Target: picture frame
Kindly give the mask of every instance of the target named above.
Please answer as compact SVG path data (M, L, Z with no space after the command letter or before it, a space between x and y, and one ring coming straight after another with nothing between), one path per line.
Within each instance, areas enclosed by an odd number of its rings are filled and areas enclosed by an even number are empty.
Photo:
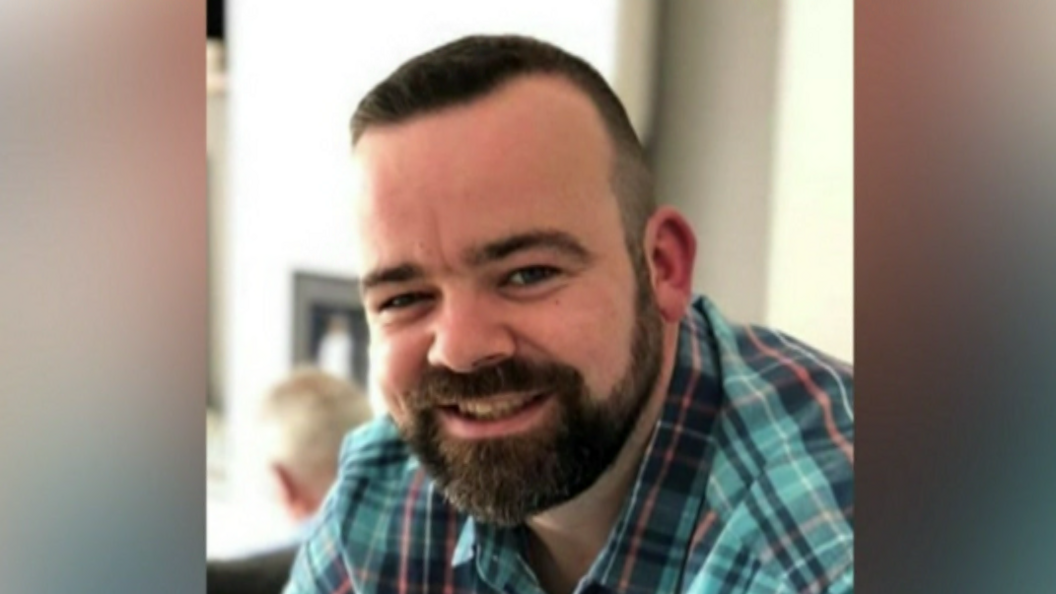
M366 389L369 375L369 334L364 307L360 295L358 279L299 271L293 274L292 351L291 362L294 367L312 366L351 382L361 389Z

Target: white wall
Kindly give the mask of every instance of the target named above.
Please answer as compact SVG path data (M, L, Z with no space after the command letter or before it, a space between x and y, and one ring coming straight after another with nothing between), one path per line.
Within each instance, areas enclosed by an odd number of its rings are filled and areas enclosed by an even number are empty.
M853 24L851 3L844 0L752 2L746 1L670 2L662 19L661 67L653 154L661 200L679 207L692 222L699 238L694 288L710 296L733 319L775 326L839 357L853 360Z
M789 1L783 5L774 176L772 195L768 306L765 320L846 360L853 360L853 3L842 0L815 0L809 3Z
M616 46L618 28L637 30L644 52L649 38L625 19L631 13L638 21L649 16L650 3L636 0L484 2L467 0L432 2L401 0L375 3L311 1L297 3L242 0L229 3L228 91L229 123L229 191L223 207L220 251L225 255L219 316L225 322L223 391L227 409L234 499L250 500L262 487L248 471L252 466L252 418L266 389L290 370L292 272L300 270L347 276L356 275L351 212L348 120L357 102L369 88L410 56L461 35L478 32L514 32L530 34L556 43L590 60L631 102L632 117L641 126L647 121L646 95L635 88L648 85L650 59L633 60L634 50Z
M779 4L775 2L744 2L737 0L711 0L704 2L670 2L662 18L663 26L655 137L653 155L659 200L676 206L688 216L698 235L695 288L715 300L728 316L743 321L762 321L766 314L767 268L770 240L770 204L773 125L776 82Z

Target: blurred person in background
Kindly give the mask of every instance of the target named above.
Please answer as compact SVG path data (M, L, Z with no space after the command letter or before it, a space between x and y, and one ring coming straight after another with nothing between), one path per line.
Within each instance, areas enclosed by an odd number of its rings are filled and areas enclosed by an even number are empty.
M348 432L371 419L372 413L367 397L360 389L345 380L311 367L297 370L287 379L274 387L264 401L261 412L260 427L264 436L264 453L277 498L291 521L303 525L313 517L334 482L341 443Z
M710 300L691 291L696 238L685 218L672 207L657 205L644 151L619 100L601 76L584 61L548 44L516 36L475 36L455 41L408 61L366 95L352 118L352 142L358 185L355 199L362 289L371 335L371 369L389 413L347 439L336 484L293 567L288 593L504 592L758 592L850 592L853 588L853 380L851 367L775 330L730 323Z
M372 412L365 394L349 382L317 369L308 367L297 370L270 390L263 403L259 419L264 459L273 485L275 496L294 528L289 539L272 543L245 553L235 560L211 561L207 564L208 591L212 594L256 593L265 594L280 592L286 581L296 551L311 526L311 522L335 479L339 452L343 438L352 430L371 419Z

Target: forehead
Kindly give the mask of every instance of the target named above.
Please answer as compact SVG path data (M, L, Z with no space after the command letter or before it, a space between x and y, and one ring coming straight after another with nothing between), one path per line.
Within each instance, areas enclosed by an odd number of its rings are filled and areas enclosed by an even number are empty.
M358 176L356 201L362 253L370 259L414 258L409 248L462 249L468 243L487 240L529 228L556 228L587 236L605 233L609 225L619 232L619 216L609 182L612 163L612 145L593 103L577 88L562 78L533 76L520 78L469 104L412 119L404 123L367 129L356 146L355 159Z

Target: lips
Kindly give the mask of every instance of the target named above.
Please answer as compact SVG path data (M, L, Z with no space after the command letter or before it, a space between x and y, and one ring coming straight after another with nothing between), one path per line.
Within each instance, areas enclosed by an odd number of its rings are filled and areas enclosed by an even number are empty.
M443 405L436 408L440 422L449 436L462 439L477 439L503 437L531 430L539 426L552 411L553 398L551 393L543 393L496 396Z
M472 400L450 405L446 408L470 419L489 421L490 420L499 420L513 416L530 405L542 395L540 394L526 394L524 395L504 396Z

